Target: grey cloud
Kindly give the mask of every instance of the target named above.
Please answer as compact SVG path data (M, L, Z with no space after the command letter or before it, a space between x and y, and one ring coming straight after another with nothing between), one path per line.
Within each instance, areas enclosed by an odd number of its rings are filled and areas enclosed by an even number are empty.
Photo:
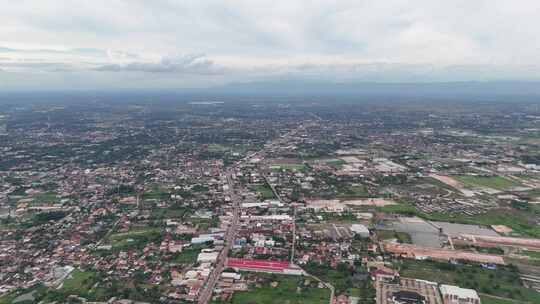
M103 65L95 68L96 71L109 72L124 72L128 71L135 72L162 73L177 73L200 74L214 74L219 73L220 69L215 66L213 62L204 55L200 54L189 54L187 55L182 55L171 57L164 57L158 62L134 62L126 64L115 64Z

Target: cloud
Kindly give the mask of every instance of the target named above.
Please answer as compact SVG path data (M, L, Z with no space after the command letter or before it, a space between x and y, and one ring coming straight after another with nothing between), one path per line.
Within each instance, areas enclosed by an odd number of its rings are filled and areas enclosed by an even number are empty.
M95 68L96 71L109 72L137 72L160 73L177 73L200 74L213 74L220 71L216 68L215 69L214 63L202 54L190 54L186 55L179 55L171 57L164 57L158 62L133 62L125 64L112 64L100 66Z
M37 86L45 82L34 79L52 77L45 73L56 73L60 82L64 73L79 73L80 84L90 83L103 78L118 84L131 85L133 79L152 79L156 86L175 86L179 83L201 85L215 82L262 80L287 76L326 79L392 81L412 79L416 81L515 79L540 80L540 18L540 0L521 0L518 5L508 0L454 0L419 0L412 3L408 0L366 1L348 0L333 1L321 0L273 1L167 0L144 1L98 0L51 0L47 1L7 1L0 11L2 22L0 29L0 57L10 57L0 62L0 66L14 77L11 85L30 74L35 75L20 85ZM189 54L170 57L166 54Z

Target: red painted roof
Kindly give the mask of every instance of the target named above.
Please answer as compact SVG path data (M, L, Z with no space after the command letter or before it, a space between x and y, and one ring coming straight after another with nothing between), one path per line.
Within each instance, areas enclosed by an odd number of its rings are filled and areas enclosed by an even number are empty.
M271 261L265 260L249 259L229 258L227 261L227 267L235 268L256 269L266 270L281 271L289 267L289 261Z

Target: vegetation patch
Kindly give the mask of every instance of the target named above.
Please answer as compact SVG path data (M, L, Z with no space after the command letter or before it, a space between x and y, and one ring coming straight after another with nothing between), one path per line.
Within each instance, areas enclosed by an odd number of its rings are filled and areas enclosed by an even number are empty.
M275 197L275 196L270 186L266 183L260 185L258 185L254 187L254 191L256 191L263 200L268 199L274 199Z
M315 280L297 276L293 276L270 274L256 274L258 283L252 284L249 291L245 292L236 292L233 297L231 302L235 304L272 304L277 303L300 304L325 304L329 302L330 292L328 288L318 288Z
M520 186L520 184L512 180L499 176L481 176L463 175L454 177L461 182L467 187L471 188L484 187L500 190L506 190L513 187Z
M473 264L455 265L450 263L431 261L402 260L399 264L401 276L427 280L447 284L457 285L461 287L474 289L481 293L505 298L536 303L540 303L540 294L532 289L523 287L518 271L514 266L499 266L494 270L484 269L479 265Z

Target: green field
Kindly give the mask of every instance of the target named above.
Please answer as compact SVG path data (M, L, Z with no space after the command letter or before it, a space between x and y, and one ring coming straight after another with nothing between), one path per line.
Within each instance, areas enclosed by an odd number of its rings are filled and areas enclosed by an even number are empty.
M225 152L229 150L230 150L230 148L224 145L220 144L209 144L207 148L209 152L214 153L218 153Z
M87 271L83 271L75 269L62 284L61 290L69 294L76 294L85 293L90 290L97 280L97 275L95 272Z
M140 228L131 230L127 232L119 233L114 233L107 237L107 243L112 245L113 249L118 250L122 250L132 248L141 248L145 246L148 242L156 242L161 241L161 232L160 228L148 227L150 228Z
M520 252L520 254L528 256L533 259L540 259L540 252L536 251L530 251L524 250Z
M495 270L490 270L484 269L478 265L455 265L443 262L426 261L405 260L399 263L400 271L400 275L404 277L417 278L442 283L456 285L465 288L471 288L477 290L478 292L495 296L523 301L528 301L532 303L539 303L540 299L540 293L522 286L517 270L509 266L500 266Z
M497 298L486 295L480 295L481 301L482 304L518 304L523 303L523 302L511 299L505 299Z
M43 192L45 193L40 193L35 195L33 198L35 203L45 203L58 202L59 200L56 193L50 192Z
M25 304L35 303L45 295L47 288L43 285L39 284L30 288L24 289L19 289L5 294L0 297L0 304L9 304L16 300L16 303ZM33 298L35 300L30 300Z
M231 303L238 304L325 304L329 302L330 293L329 289L316 287L317 283L312 278L309 285L305 286L306 278L297 276L257 274L257 277L261 277L266 280L258 286L250 285L250 290L246 292L236 292L233 297ZM272 285L273 282L278 284L274 288Z
M340 159L332 159L325 161L326 164L335 168L338 169L342 168L345 163L346 165L346 162Z
M172 262L174 263L185 264L194 264L197 260L198 255L201 251L202 249L210 247L203 244L204 245L193 245L189 247L185 248L179 253L175 253L173 256Z
M156 200L163 200L169 198L170 194L170 193L165 190L158 187L156 187L152 189L144 192L142 196L142 199L147 200L155 199Z
M256 191L263 200L270 199L274 199L275 197L275 196L270 186L265 183L264 184L255 186L253 190Z
M297 171L304 171L307 169L306 165L302 164L275 164L270 166L270 168L273 170L278 170Z
M183 218L190 213L189 209L185 207L176 207L172 208L153 208L151 211L151 217L155 219L176 218Z
M500 190L505 190L513 187L520 186L520 184L512 180L499 176L479 176L464 175L460 176L453 177L462 183L467 187L472 188L481 187L485 187Z
M369 194L363 185L352 185L350 186L340 187L336 190L338 191L337 196L340 198L352 198L365 197L369 196Z

